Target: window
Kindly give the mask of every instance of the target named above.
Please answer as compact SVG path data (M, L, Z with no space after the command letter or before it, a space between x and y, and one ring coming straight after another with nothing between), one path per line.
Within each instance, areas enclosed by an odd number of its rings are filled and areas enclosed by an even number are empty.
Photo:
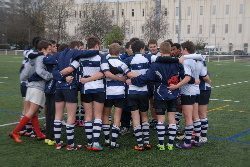
M121 15L124 16L124 9L122 9Z
M243 14L243 8L244 8L243 4L240 4L240 7L239 14Z
M203 15L203 6L200 6L200 15Z
M228 24L225 24L225 32L227 35L228 31Z
M191 16L191 7L188 7L188 11L187 15L190 16Z
M179 7L176 7L176 16L179 16Z
M112 17L114 17L114 13L115 13L113 9L112 11Z
M232 52L233 50L233 44L231 43L229 43L229 52Z
M239 24L238 29L238 33L242 33L242 24Z
M134 9L132 9L132 17L134 17Z
M248 43L244 43L244 52L247 53L248 53Z
M165 8L164 13L164 14L166 17L168 13L167 8Z
M226 5L226 12L225 12L227 16L229 13L229 5Z
M190 34L190 25L187 25L187 34Z
M179 28L179 26L177 25L175 25L175 33L178 34Z
M199 34L202 34L202 25L200 25L199 28Z
M144 33L144 26L140 27L142 28L142 33Z
M83 11L83 17L86 18L86 11Z
M82 14L80 10L79 12L79 17L80 19Z
M144 9L142 9L142 15L144 18L145 13Z
M212 10L212 14L215 15L216 13L216 5L213 5Z
M75 19L77 15L77 11L75 11Z
M215 31L215 24L212 24L212 32L214 35Z

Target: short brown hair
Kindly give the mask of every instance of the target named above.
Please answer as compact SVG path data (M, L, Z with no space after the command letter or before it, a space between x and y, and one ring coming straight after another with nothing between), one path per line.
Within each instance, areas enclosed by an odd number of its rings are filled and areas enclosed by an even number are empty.
M80 47L81 45L80 41L72 41L71 43L70 41L69 48L74 49L76 47Z
M171 44L168 42L162 42L160 45L160 53L166 54L170 54L171 52Z
M45 40L42 40L38 42L37 47L38 51L41 51L42 49L46 49L52 44L50 42Z
M92 36L93 37L89 37L87 40L87 45L88 49L94 48L96 45L100 45L101 44L100 40L96 37Z
M181 44L182 48L182 49L186 49L187 50L189 54L191 54L195 53L195 49L196 51L195 46L193 42L188 40L188 41L185 42Z
M151 44L156 44L157 46L157 41L154 39L150 39L148 42L148 46Z
M119 55L121 48L121 46L117 43L112 43L109 47L109 53L112 55Z

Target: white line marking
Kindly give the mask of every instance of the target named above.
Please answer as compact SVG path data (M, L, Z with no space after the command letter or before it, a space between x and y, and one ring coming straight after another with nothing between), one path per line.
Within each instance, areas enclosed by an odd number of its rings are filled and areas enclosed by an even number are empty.
M247 82L249 81L245 81L243 82Z
M221 86L214 86L218 88L219 87Z
M222 100L226 102L232 101L233 100Z
M243 82L239 82L237 83L241 83Z
M9 123L0 125L0 127L3 127L17 124L20 122L12 122L14 123ZM45 117L40 117L42 118L38 118L40 119L38 120L45 119Z
M0 77L0 78L7 79L9 78L7 77Z
M232 84L236 84L238 83L234 83Z
M217 99L209 99L212 101L219 101L228 102L232 102L239 103L240 101L227 100Z
M227 85L221 85L223 87Z
M235 103L239 103L241 101L234 101Z
M209 100L216 101L220 99L218 99L211 99Z
M5 82L0 82L0 84L3 84Z
M227 84L229 86L232 84Z

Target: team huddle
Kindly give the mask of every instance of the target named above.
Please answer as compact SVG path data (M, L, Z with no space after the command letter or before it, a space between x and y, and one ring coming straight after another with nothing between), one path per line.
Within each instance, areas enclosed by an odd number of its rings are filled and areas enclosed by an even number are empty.
M173 150L174 148L189 149L193 147L198 147L207 142L207 131L208 127L207 108L211 92L211 81L208 74L204 56L195 53L195 45L190 40L181 44L173 43L169 40L162 42L158 48L156 40L149 40L148 45L137 38L132 38L125 46L125 52L122 52L122 47L119 41L114 41L109 47L109 53L100 53L100 47L101 43L97 37L89 37L87 41L87 47L86 51L81 41L73 41L68 45L63 43L57 48L55 41L50 41L39 38L34 38L33 43L34 49L24 51L24 61L20 70L21 92L24 99L22 116L19 123L9 135L17 143L22 143L21 136L29 136L44 140L47 145L54 145L58 151L65 146L67 150L77 150L83 147L74 142L75 134L75 125L81 123L85 132L87 142L84 146L87 150L98 151L103 150L103 146L113 149L119 148L122 144L117 142L123 131L129 128L132 121L133 134L137 143L132 149L139 151L149 150L154 146L150 141L150 127L156 130L158 139L157 150ZM40 107L45 109L46 124L45 135L41 130L38 117ZM185 121L184 136L180 142L174 142L181 131L179 120L183 113ZM76 115L79 100L84 110L84 120L80 123ZM62 128L65 124L67 145L61 140ZM63 125L64 109L67 113L67 120ZM99 140L103 131L105 142ZM148 111L152 118L150 122ZM168 141L164 142L167 135ZM113 119L110 121L111 114ZM149 51L145 50L147 46Z

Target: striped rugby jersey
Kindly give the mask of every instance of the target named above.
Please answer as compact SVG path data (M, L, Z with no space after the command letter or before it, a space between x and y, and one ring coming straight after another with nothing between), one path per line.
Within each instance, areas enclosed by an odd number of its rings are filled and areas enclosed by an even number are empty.
M126 84L123 82L115 80L109 79L111 78L107 78L105 79L106 85L105 83L106 89L106 99L116 99L125 98L125 88ZM116 74L116 76L122 77L126 70L128 70L128 66L123 62L122 61L119 57L112 57L110 54L106 56L107 60L110 65L114 67L118 67L122 69L123 73L123 74Z
M203 77L206 77L208 74L207 67L205 63L206 62L202 62L200 61L197 63L201 64L201 71L199 75L200 80L200 84L199 86L200 90L211 90L211 85L207 83L203 80Z
M81 77L89 77L94 75L95 73L100 72L105 72L108 68L108 64L106 59L105 56L97 55L96 56L89 58L82 58L79 60L80 66L80 71ZM89 82L82 84L81 89L81 93L84 94L89 94L96 93L105 92L104 81L104 79L101 79Z
M133 56L128 57L125 61L124 59L124 61L128 67L127 71L126 69L125 72L126 74L130 72L135 72L140 75L145 75L150 66L150 62L151 63L155 61L157 56L153 55L148 55L136 54ZM148 90L147 85L140 87L133 85L129 85L128 92L128 94L133 94L146 95L148 94Z

